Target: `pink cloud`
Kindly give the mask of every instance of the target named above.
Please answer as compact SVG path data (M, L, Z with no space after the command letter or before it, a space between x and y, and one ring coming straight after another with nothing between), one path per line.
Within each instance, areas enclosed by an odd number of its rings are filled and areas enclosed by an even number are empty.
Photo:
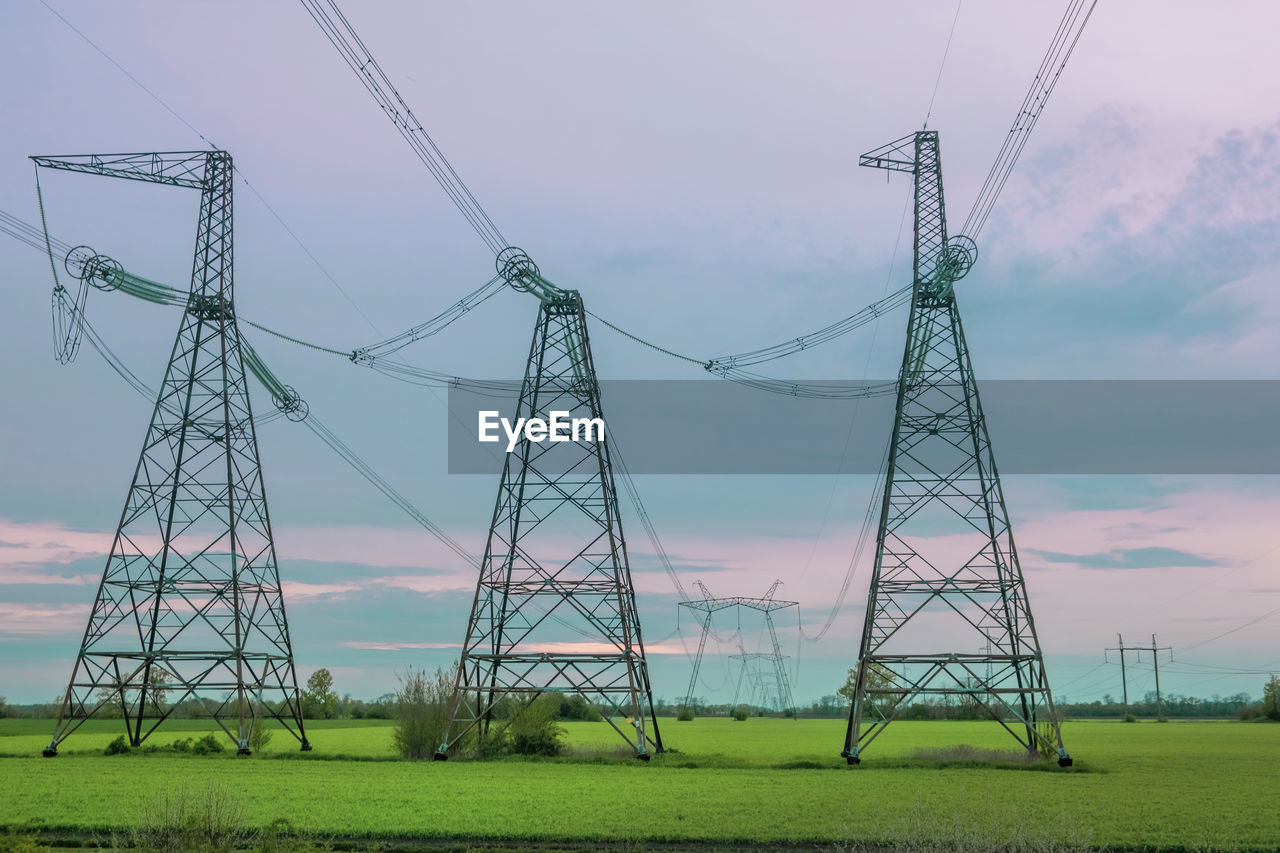
M0 634L43 635L55 635L83 630L91 608L90 604L20 604L0 602Z
M417 575L392 575L373 579L371 583L395 589L402 589L427 594L449 591L471 591L475 589L478 577L477 570L470 568L462 571L439 574Z
M346 562L387 568L413 566L460 567L468 564L425 530L390 528L356 525L339 526L307 526L276 528L274 532L278 558L282 564L292 560L311 560L325 562ZM482 547L482 543L463 542L474 554Z
M49 563L65 564L86 557L100 557L105 560L107 550L110 546L112 534L104 532L82 531L72 530L55 522L23 522L0 518L0 583L70 583L66 579L54 577L42 581L34 579L33 574L22 574L23 580L9 580L11 570L22 569ZM13 576L19 576L15 570Z
M84 586L98 583L101 576L97 574L89 574L67 575L55 574L32 567L0 565L0 585L26 584Z
M281 585L286 601L301 600L318 597L343 594L361 589L363 585L355 583L327 584L317 584L294 581L282 581Z

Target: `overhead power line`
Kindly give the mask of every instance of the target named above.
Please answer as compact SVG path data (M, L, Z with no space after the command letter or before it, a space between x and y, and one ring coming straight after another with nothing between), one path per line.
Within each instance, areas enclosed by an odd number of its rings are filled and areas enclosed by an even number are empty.
M401 96L333 0L302 0L304 7L361 82L476 232L496 256L508 243Z
M960 233L976 240L1007 181L1071 55L1096 5L1097 0L1071 0L1046 51L1009 131L963 225Z

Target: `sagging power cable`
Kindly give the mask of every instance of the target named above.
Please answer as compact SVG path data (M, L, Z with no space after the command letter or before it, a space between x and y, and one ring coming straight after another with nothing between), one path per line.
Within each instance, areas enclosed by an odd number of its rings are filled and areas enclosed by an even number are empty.
M615 439L610 439L611 456L617 461L617 468L622 474L621 480L654 550L681 601L689 601L690 598L661 541L638 491L619 447Z

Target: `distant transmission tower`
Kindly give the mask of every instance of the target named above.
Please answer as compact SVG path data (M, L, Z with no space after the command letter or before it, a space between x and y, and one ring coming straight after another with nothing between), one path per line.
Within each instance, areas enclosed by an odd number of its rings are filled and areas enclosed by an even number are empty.
M662 750L618 504L608 441L601 428L594 441L531 442L525 433L505 459L489 535L460 662L449 726L435 757L443 760L469 735L487 737L499 704L526 703L545 693L575 694L604 705L605 718L644 760ZM531 259L517 248L506 248L497 259L498 272L514 287L538 295L541 305L515 417L551 419L551 412L566 412L568 417L603 420L599 390L588 340L583 302L578 292L561 290L543 279Z
M758 689L762 700L761 704L779 712L783 712L792 707L790 697L784 698L784 694L787 688L784 680L778 678L778 671L785 672L787 657L776 654L759 652L748 653L740 645L740 654L730 656L730 660L742 662L730 711L737 707L742 691L743 682L748 681L752 689L748 696L754 698ZM770 694L768 690L771 686L774 692Z
M60 742L96 713L109 706L120 709L131 745L138 746L183 702L197 701L246 755L254 727L263 714L275 717L307 749L294 666L234 308L232 269L232 159L225 151L35 157L38 166L199 189L201 204L191 290L120 521L46 757L55 756ZM101 289L114 289L112 261L72 251L67 266Z
M783 712L793 707L793 699L785 664L772 615L773 611L799 606L797 601L774 600L774 595L782 581L777 579L762 598L753 598L737 596L720 598L712 597L706 586L700 581L694 582L704 597L679 602L679 606L702 613L702 630L690 680L683 707L690 708L707 642L711 632L713 613L732 608L744 608L761 611L773 648L772 654L754 653L751 659L766 659L772 662L779 710ZM744 658L744 673L748 664ZM744 649L741 654L747 655Z
M966 236L947 237L938 132L921 131L861 156L860 165L913 174L915 198L914 285L872 576L856 671L856 686L843 753L851 765L909 699L921 696L967 696L979 703L1029 751L1057 757L1061 766L1071 765L1054 713L1048 681L952 286L976 260L976 245ZM975 630L991 648L991 652L967 653L953 650L973 646L962 637Z

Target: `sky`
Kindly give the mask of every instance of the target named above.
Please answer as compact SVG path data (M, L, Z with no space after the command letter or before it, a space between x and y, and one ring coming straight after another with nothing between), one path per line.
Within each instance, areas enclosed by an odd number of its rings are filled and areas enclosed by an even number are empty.
M857 167L857 156L920 128L938 82L928 127L940 131L944 182L954 223L969 209L1058 22L1059 4L922 2L905 14L883 3L558 3L343 3L352 24L490 216L559 285L580 290L589 310L676 351L704 358L783 341L853 312L909 281L909 182ZM1280 320L1280 66L1271 43L1280 9L1267 3L1151 2L1100 3L995 209L959 298L977 376L992 379L1276 379ZM430 317L492 275L492 258L298 3L29 2L0 4L0 210L38 222L31 155L225 148L237 162L235 291L239 316L341 351L373 343ZM1164 691L1194 695L1260 694L1265 671L1280 668L1280 484L1275 476L1018 476L1003 482L1052 685L1060 702L1119 694L1119 668L1102 656L1118 635L1174 647L1160 674ZM89 348L67 367L51 355L48 258L0 234L5 303L0 349L0 691L13 702L48 701L64 689L151 410ZM370 698L393 690L408 666L445 666L457 653L476 576L297 424L264 425L259 439L299 673L329 667L339 690ZM637 476L637 487L685 585L701 578L718 595L761 595L776 578L812 637L835 604L873 490L870 476ZM246 337L331 429L471 552L482 551L498 475L448 475L445 396L246 329ZM72 244L89 244L146 277L186 288L199 199L191 191L49 171L40 180L50 232ZM522 375L536 302L506 291L404 357L445 373L507 380ZM675 701L685 691L697 634L625 500L623 510L655 694ZM869 570L866 553L822 640L803 641L791 616L781 629L801 702L835 692L856 656ZM174 310L94 291L87 306L92 324L143 380L158 383L178 320ZM858 380L895 375L907 316L901 309L852 335L769 368L795 378ZM698 379L700 372L595 325L591 345L601 378ZM727 702L734 686L726 654L761 643L758 622L725 619L695 694ZM835 419L815 427L881 446L888 437ZM1149 660L1130 670L1131 693L1152 688Z

